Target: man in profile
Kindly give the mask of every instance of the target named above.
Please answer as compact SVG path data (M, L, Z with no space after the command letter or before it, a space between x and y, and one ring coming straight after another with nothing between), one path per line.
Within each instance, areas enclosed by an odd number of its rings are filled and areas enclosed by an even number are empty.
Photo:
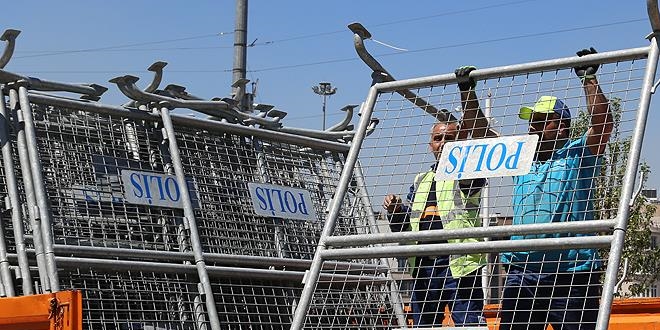
M400 197L392 194L386 196L383 203L392 232L452 229L475 227L480 227L479 207L482 187L485 185L486 179L439 181L435 179L435 173L443 147L448 142L471 138L480 138L494 136L494 132L488 128L488 122L479 107L475 91L476 82L468 76L476 67L461 67L455 71L459 84L463 114L460 122L444 119L437 122L432 126L429 148L437 160L428 171L417 175L407 197L410 206L405 205ZM470 254L457 256L446 255L411 257L408 262L414 281L411 299L414 326L439 326L443 323L445 306L449 307L454 325L486 325L482 316L483 306L483 294L478 271L486 262L486 256L482 254ZM452 243L461 242L477 242L474 238L448 240ZM427 243L447 243L447 241L439 241Z

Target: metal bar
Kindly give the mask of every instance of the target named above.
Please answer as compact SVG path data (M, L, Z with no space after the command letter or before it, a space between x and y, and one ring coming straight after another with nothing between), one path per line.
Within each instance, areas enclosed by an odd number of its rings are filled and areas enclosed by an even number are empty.
M647 0L647 11L652 29L653 33L654 32L660 31L660 17L658 9L658 4L657 0Z
M637 173L648 113L654 80L660 54L657 36L653 34L651 38L650 50L643 82L635 125L631 141L629 154L618 207L617 222L613 235L614 239L611 246L599 309L596 330L604 330L608 328L617 274L623 252L624 242L630 211L630 202L633 193L635 178ZM649 5L649 16L654 29L659 28L658 24L657 2L654 6ZM654 16L650 14L650 10L655 10Z
M163 104L160 111L164 127L167 133L170 152L178 184L180 188L186 221L189 223L190 239L200 282L204 289L206 306L210 324L212 329L220 329L220 325L210 281L208 275L202 251L203 251L201 243L199 239L199 234L190 195L187 184L174 129L167 104Z
M15 295L13 280L8 259L7 258L7 244L5 238L6 237L4 227L5 229L4 217L0 216L0 275L4 288L5 296L10 297L14 297Z
M261 138L276 140L282 142L324 150L338 152L347 152L351 146L347 144L281 132L240 125L183 116L171 115L172 121L174 125L208 130L212 132L226 132L241 135L250 135ZM152 122L161 120L157 115L142 111L127 109L118 106L104 105L99 103L65 98L35 93L29 93L30 101L36 104L40 104L73 108L96 113L150 121Z
M39 215L41 221L44 255L50 283L51 292L59 292L59 282L57 272L57 268L54 260L51 213L48 197L45 187L45 180L43 176L43 170L38 149L38 144L31 106L29 101L27 88L18 83L18 94L20 106L24 117L24 127L26 140L28 144L28 152L30 160L30 167L33 179L34 187Z
M35 250L39 276L42 287L42 291L49 291L50 287L49 280L44 253L41 225L37 207L36 196L34 189L34 182L30 167L28 144L25 133L23 115L23 111L19 108L18 92L14 89L9 90L10 105L14 113L16 130L16 142L25 195L25 199L27 204L28 215L33 234L33 242ZM21 205L16 205L19 209ZM17 200L18 195L14 196Z
M23 218L18 188L18 185L13 162L12 149L9 135L10 119L10 115L6 108L5 93L0 91L0 143L2 147L3 166L5 173L5 177L8 197L10 202L6 207L11 209L11 214L15 245L18 258L18 265L21 275L22 291L24 295L30 295L34 293L31 274L29 268L23 231ZM0 90L4 90L3 85Z
M197 267L190 264L178 264L140 261L126 260L118 260L87 258L69 257L59 257L55 257L59 267L66 269L89 269L99 271L132 271L137 269L148 272L175 274L186 274L193 275L197 274ZM248 280L269 280L295 282L299 283L306 274L302 271L293 271L215 266L206 266L208 274L214 278L228 278ZM358 275L339 275L322 273L319 279L326 282L337 282L339 283L349 281L364 284L382 283L388 281L385 277ZM10 259L14 259L15 255L9 254Z
M354 46L357 53L364 63L373 70L372 78L374 74L378 74L380 79L387 82L397 81L367 50L364 44L364 40L371 38L371 34L359 23L353 23L348 25L349 29L354 33ZM402 88L396 90L397 93L423 110L434 116L440 112L435 107L416 95L416 94L409 89Z
M470 73L470 77L476 80L481 80L534 72L561 69L598 63L602 64L646 58L649 52L649 46L631 49L599 53L581 57L577 56L557 59L540 61L506 66L475 70ZM455 74L445 74L411 79L401 80L390 82L377 83L373 86L380 92L395 92L401 89L411 89L425 87L430 85L451 84L458 83Z
M10 60L14 52L16 41L17 36L19 35L21 31L12 29L6 29L0 38L0 40L7 42L6 46L0 58L0 69L5 67Z
M612 236L570 237L517 240L506 240L482 242L469 243L401 245L395 246L372 247L343 249L333 249L323 250L320 254L323 259L369 258L386 256L391 257L425 256L459 254L483 253L490 252L495 253L505 251L556 250L571 248L600 248L609 247L612 242Z
M611 231L617 222L614 218L609 220L597 220L557 223L547 223L482 227L455 229L432 230L413 232L410 231L406 232L374 234L349 235L328 237L325 242L327 247L358 246L365 246L374 244L395 243L406 241L416 241L420 242L451 239L466 238L507 237L513 235L525 235L559 233L596 233L604 231Z
M192 252L181 252L142 250L119 248L91 247L68 245L59 245L55 244L54 249L56 255L61 256L90 257L116 259L119 255L123 258L139 258L145 260L156 260L162 262L179 262L189 260L195 257ZM262 267L270 266L291 269L308 269L311 263L311 260L266 257L243 255L204 253L204 260L216 264L222 264L240 267L253 267L257 266ZM388 269L383 266L355 263L345 262L326 262L323 269L346 271L362 271L367 270L377 272L384 272Z
M306 276L303 291L293 316L291 330L301 330L304 323L304 319L308 311L314 291L316 280L319 275L323 261L322 253L326 250L325 243L326 239L332 235L340 212L342 201L347 192L349 184L352 178L352 174L361 147L367 132L367 128L370 122L378 92L376 88L371 87L363 111L355 137L346 158L346 161L333 198L329 203L331 207L327 216L310 269Z
M359 162L355 163L354 175L360 200L364 209L367 214L367 221L372 231L378 234L379 230L376 217L374 214L373 209L367 191L366 185L361 167L360 166ZM391 272L387 271L386 278L390 281L390 298L399 324L405 324L405 313L403 309L403 303L400 298L399 289L396 282L392 279ZM381 256L380 261L383 265L389 265L387 258Z
M94 84L82 84L64 83L38 79L13 73L0 69L0 83L10 83L22 81L29 85L31 90L48 91L58 91L75 93L84 95L93 99L98 99L107 89L106 87Z

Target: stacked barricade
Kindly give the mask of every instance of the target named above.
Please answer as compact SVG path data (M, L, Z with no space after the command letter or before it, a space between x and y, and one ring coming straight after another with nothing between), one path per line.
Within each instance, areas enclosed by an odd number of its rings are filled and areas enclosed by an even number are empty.
M449 74L396 81L370 57L359 54L373 70L375 80L363 108L362 122L347 158L337 194L341 197L355 188L367 205L373 205L376 214L353 214L354 220L377 217L385 227L399 214L382 209L392 194L399 197L396 208L408 225L427 214L429 203L415 206L427 174L432 175L435 186L450 182L454 188L437 188L437 205L464 203L467 212L479 212L469 225L456 226L454 208L437 211L435 221L443 221L434 230L396 229L379 234L348 235L335 230L335 221L342 219L341 204L333 204L291 329L337 328L382 329L430 326L467 325L506 329L544 329L546 324L591 328L597 324L599 330L606 330L620 262L646 120L658 58L658 47L653 34L650 47L608 52L471 71L468 76L477 82L475 93L495 138L457 138L453 144L445 144L438 159L429 151L432 130L440 123L438 136L449 139L450 126L475 107L465 109L457 84L467 78ZM588 186L577 186L561 191L568 196L547 195L541 186L524 200L518 178L535 169L537 144L524 142L538 137L529 133L530 121L519 118L520 107L533 107L542 96L557 96L572 112L569 135L574 141L586 135L592 119L587 110L594 105L586 101L585 88L573 68L599 65L597 77L611 115L613 128L603 154L595 164L580 163L579 171L592 183ZM388 271L363 269L364 287L351 285L323 272L329 262L358 262L367 258L383 258ZM513 275L514 267L525 274L542 272L555 279L551 284L538 284L528 296L518 287L512 286L506 291L507 272ZM519 223L521 219L542 219L548 214L535 213L517 214L513 209L550 202L553 208L550 223ZM579 306L543 305L541 294L551 295L553 301L571 299L574 290L583 291ZM458 305L460 299L467 303L478 305L479 320L463 323ZM444 269L458 269L472 265L459 256L470 256L482 267L468 276L441 273ZM472 276L477 278L463 286L464 293L442 296L451 281L465 281ZM462 181L474 186L480 179L476 205L469 206ZM589 267L564 269L562 264L580 264L582 252L590 254ZM379 117L380 125L369 135L363 134L370 116ZM562 199L583 204L582 210L562 209ZM354 27L358 52L360 39L371 37L362 27ZM578 314L576 319L557 320L557 315ZM556 182L564 186L576 177L563 177ZM403 324L396 300L406 312ZM563 214L578 214L570 221L562 220ZM349 298L369 293L369 300ZM504 295L514 306L500 304ZM344 318L343 308L350 311L353 318ZM506 314L513 315L513 321L503 321ZM348 275L344 271L336 270L334 275ZM352 184L351 177L358 178L359 185ZM580 251L575 256L561 251ZM367 279L380 277L381 283ZM535 254L549 259L534 259ZM451 191L449 197L439 192Z
M67 290L81 290L83 329L287 329L303 288L302 283L321 236L327 208L333 199L353 134L349 127L352 108L344 122L324 132L283 127L278 121L285 115L261 116L242 113L228 106L228 102L177 98L170 93L131 92L135 77L121 77L113 80L123 92L136 98L122 107L96 102L103 90L102 86L64 84L24 77L0 69L2 88L0 127L3 148L0 187L4 200L0 252L1 296L26 295ZM376 222L352 216L372 212L356 192L343 196L342 218L336 228L347 235L372 233ZM385 271L380 259L366 259L359 262L328 263L328 276L364 288L362 269ZM169 111L189 105L192 110L218 115L207 119L173 115ZM81 100L42 92L54 90L84 94ZM343 295L340 287L331 299L372 299L368 292L350 298ZM342 306L336 314L349 314ZM382 282L380 275L369 280ZM347 275L333 274L340 269Z

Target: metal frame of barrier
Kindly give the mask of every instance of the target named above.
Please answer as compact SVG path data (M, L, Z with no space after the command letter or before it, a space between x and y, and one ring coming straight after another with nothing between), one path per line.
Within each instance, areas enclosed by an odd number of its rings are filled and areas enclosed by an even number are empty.
M258 113L236 111L235 99L205 100L188 94L182 86L171 85L158 91L165 62L157 62L148 70L156 72L151 84L143 91L135 87L136 77L126 76L110 80L132 100L118 107L97 102L106 88L95 84L72 84L25 77L1 69L0 141L3 147L0 192L5 198L2 226L0 252L0 296L29 295L46 292L63 293L78 289L82 298L82 327L97 329L212 329L253 327L256 323L272 329L288 328L302 289L302 283L316 248L327 207L333 197L349 145L355 134L350 124L354 106L345 106L346 118L324 131L285 127L280 121L287 114L268 106L259 107ZM305 190L311 199L295 203L308 214L305 220L254 213L249 182ZM378 258L356 262L328 263L327 280L345 282L357 287L386 283L381 276L366 277L359 274L366 268L379 275L385 272ZM346 221L338 227L346 234L363 234L377 231L372 221ZM356 194L346 197L346 214L372 212L366 201ZM169 114L179 107L209 115L206 119ZM10 59L16 34L9 34L2 65ZM81 94L79 100L49 92ZM127 195L131 192L148 196L139 201ZM375 118L368 123L368 132L379 123ZM332 274L333 270L343 270L345 274ZM289 203L286 193L280 203Z
M583 57L570 57L544 61L475 70L469 76L479 82L492 82L488 87L509 91L509 95L502 96L503 100L517 99L521 104L526 88L534 95L563 90L569 96L570 78L564 78L564 72L578 66L593 64L611 64L616 67L607 73L613 77L619 69L616 63L623 62L637 63L646 58L644 69L630 68L636 73L643 71L641 76L621 74L622 78L636 81L620 88L614 78L610 77L611 91L623 93L635 106L634 118L626 118L628 126L626 132L630 134L630 151L627 155L627 164L616 211L616 217L584 222L519 225L359 235L344 235L335 230L335 222L342 217L342 202L336 202L331 205L314 260L306 277L305 286L290 329L299 329L321 326L311 318L324 314L325 303L316 301L327 292L318 286L324 283L319 277L323 273L324 263L329 261L420 256L429 256L510 251L551 250L571 248L610 248L598 313L597 329L603 330L607 328L629 213L629 205L633 192L651 94L653 90L658 58L658 45L657 34L660 29L660 21L656 2L649 0L647 4L653 32L649 37L650 46L626 50L605 52ZM424 143L415 141L415 151L403 152L401 139L416 137L416 126L420 125L415 112L428 112L428 105L438 108L455 104L446 94L455 92L444 92L446 87L458 83L455 74L448 74L396 81L379 65L370 62L367 57L366 63L374 69L374 84L369 91L362 109L362 118L347 158L336 194L340 198L348 193L355 177L361 177L366 203L378 204L377 198L383 196L378 190L392 181L399 183L398 178L378 180L379 176L390 177L392 168L384 165L364 166L363 149L369 148L368 161L391 152L391 156L410 160ZM528 240L498 240L470 243L441 243L410 245L396 245L400 242L418 241L436 241L461 238L486 238L555 233L595 233L610 232L610 234L592 236L547 238ZM371 117L378 115L381 121L380 129L389 128L393 130L383 134L380 150L377 142L367 143L367 126ZM360 26L351 24L357 39L369 38L370 34ZM519 75L524 82L510 88L507 84ZM401 122L400 126L383 124L388 116L391 122ZM375 315L362 312L364 321ZM362 178L364 171L373 171L366 179ZM553 80L544 81L544 72ZM374 324L363 324L367 327L382 327ZM499 128L514 129L501 123ZM397 136L393 132L405 133L403 137ZM405 168L418 168L404 163ZM394 110L389 114L391 103ZM399 144L390 146L389 141ZM403 98L393 97L399 93ZM502 106L508 108L518 104ZM481 94L486 95L484 86ZM639 93L635 97L629 93ZM399 322L399 327L406 323Z
M347 150L355 132L349 124L355 106L345 107L346 119L324 131L290 128L279 123L286 113L266 107L258 114L237 112L230 101L204 101L169 85L172 95L156 89L162 77L162 63L156 67L154 81L142 92L135 87L136 77L120 77L112 80L132 101L117 107L96 102L105 87L33 80L0 69L0 81L3 85L0 112L3 154L1 192L5 197L5 215L11 214L12 223L2 222L4 232L0 246L0 296L79 290L82 297L82 321L84 328L121 329L156 328L191 329L243 328L259 324L275 329L288 328L302 288L301 284L316 248L326 208L334 193ZM247 182L270 184L306 190L311 197L306 206L309 220L255 214ZM359 276L363 268L382 273L378 259L354 263L328 263L329 270L343 269L348 274L323 276L361 286L383 282L382 278ZM345 233L369 233L376 230L371 222L347 222L340 226ZM129 189L148 191L152 182L156 185L147 204L129 200ZM346 214L369 212L358 196L347 197ZM210 115L205 119L169 114L175 108L186 108ZM153 181L131 182L121 176L124 171L148 176ZM82 100L44 93L53 91L83 94ZM155 201L160 190L160 198L178 196L177 205ZM377 124L376 118L368 124L372 130Z

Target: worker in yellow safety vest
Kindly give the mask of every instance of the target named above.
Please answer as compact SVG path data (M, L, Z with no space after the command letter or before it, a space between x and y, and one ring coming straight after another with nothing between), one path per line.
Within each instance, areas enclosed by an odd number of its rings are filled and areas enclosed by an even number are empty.
M411 296L414 326L442 325L445 306L449 307L454 325L484 325L483 312L483 293L480 285L478 271L487 261L484 254L470 254L453 256L445 255L414 257L409 258L409 268L415 279ZM417 175L408 195L408 205L405 205L399 196L392 194L386 196L383 203L392 232L452 229L474 227L480 227L479 209L481 190L486 183L486 179L456 180L439 181L435 180L436 163L428 171ZM496 136L495 132L488 128L488 122L479 107L475 91L476 82L468 75L477 68L470 66L459 68L455 71L461 96L463 115L460 122L448 120L444 118L433 125L429 145L437 161L439 159L444 145L448 142L470 138L479 138ZM460 242L477 242L475 238L449 239L449 243ZM429 243L448 243L443 240Z

